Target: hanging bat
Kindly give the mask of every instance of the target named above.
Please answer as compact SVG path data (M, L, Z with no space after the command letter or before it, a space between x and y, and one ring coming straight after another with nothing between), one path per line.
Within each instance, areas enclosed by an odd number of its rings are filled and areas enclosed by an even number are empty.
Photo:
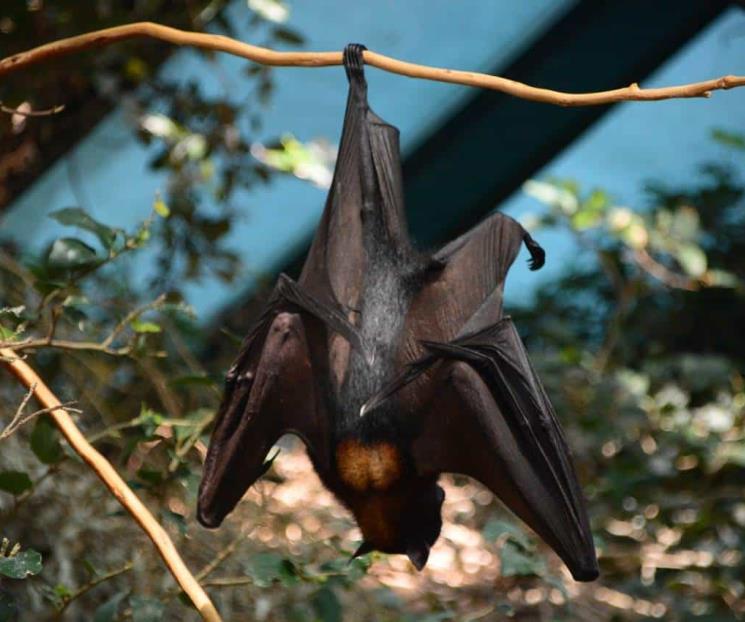
M502 293L506 273L524 242L530 252L532 270L544 265L544 251L515 220L497 213L432 255L416 252L410 243L405 218L397 131L369 109L361 46L352 44L345 49L344 62L350 85L338 160L324 212L298 282L282 274L262 316L244 340L239 355L227 374L224 398L214 428L199 491L198 519L205 527L216 528L268 466L265 456L282 434L294 433L304 441L313 465L325 486L352 512L365 538L356 555L373 550L406 554L420 570L440 532L443 491L437 484L441 472L467 474L484 484L558 553L577 581L593 581L599 573L585 505L571 461L570 453L550 402L510 318L502 314Z

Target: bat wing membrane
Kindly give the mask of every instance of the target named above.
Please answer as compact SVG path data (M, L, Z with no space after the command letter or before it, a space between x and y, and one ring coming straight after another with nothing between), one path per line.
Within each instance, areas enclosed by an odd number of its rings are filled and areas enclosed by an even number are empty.
M414 456L420 471L448 471L466 474L482 482L555 550L578 580L594 580L598 572L594 546L583 498L571 461L570 453L552 406L528 358L524 347L510 318L503 319L475 334L447 343L425 343L426 347L443 363L436 372L434 398L422 417L422 435L414 442Z
M324 306L283 275L263 315L245 339L238 357L227 375L224 398L218 412L203 472L198 501L198 519L205 526L216 527L234 507L246 491L266 470L265 458L274 443L285 433L292 432L302 438L317 468L322 470L327 467L331 432L323 400L319 399L318 368L323 365L323 356L312 356L325 346L327 329L336 330L354 340L358 339L354 330L334 309Z
M532 241L520 224L506 215L495 213L473 229L445 246L433 256L433 265L436 269L429 280L414 296L407 316L401 360L405 363L415 360L423 354L421 340L449 341L467 332L472 332L497 321L502 317L502 292L507 271L514 261L522 242ZM534 254L532 267L542 266L542 258Z

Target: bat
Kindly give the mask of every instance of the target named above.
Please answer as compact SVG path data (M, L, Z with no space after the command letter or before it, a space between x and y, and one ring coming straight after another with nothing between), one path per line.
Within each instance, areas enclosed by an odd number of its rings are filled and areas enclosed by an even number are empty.
M379 118L368 105L361 44L346 46L343 60L350 85L337 164L321 220L298 281L281 274L261 317L250 331L226 377L225 391L212 434L199 491L197 515L201 525L215 529L269 465L266 455L283 433L299 435L323 484L352 512L364 538L356 556L373 550L407 555L418 570L425 566L431 547L439 537L444 491L436 484L441 473L463 473L483 483L558 554L578 581L592 581L598 576L598 566L585 505L564 436L551 404L510 317L503 315L502 294L506 275L523 242L530 252L532 270L542 267L546 255L518 222L498 212L434 253L418 252L411 244L406 226L397 128Z

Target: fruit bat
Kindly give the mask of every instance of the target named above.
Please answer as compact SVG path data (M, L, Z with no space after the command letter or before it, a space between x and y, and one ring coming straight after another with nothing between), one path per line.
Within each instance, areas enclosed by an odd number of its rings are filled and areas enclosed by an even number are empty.
M322 217L298 282L281 275L261 317L249 333L226 377L225 392L211 439L198 496L198 521L215 529L267 467L266 454L283 433L299 435L322 482L353 513L364 538L357 555L373 550L406 554L420 570L440 532L443 490L436 484L441 473L461 473L479 480L557 552L576 580L591 581L599 572L586 510L566 442L552 406L510 317L502 314L502 293L506 275L523 242L530 252L532 270L544 264L544 251L515 220L497 213L435 253L415 251L407 235L397 130L369 109L361 46L352 43L344 51L344 63L350 86L337 165Z

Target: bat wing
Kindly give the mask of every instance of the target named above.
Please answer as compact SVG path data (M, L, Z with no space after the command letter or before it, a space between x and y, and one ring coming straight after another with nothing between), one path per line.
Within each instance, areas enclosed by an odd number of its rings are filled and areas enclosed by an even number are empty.
M421 340L449 341L460 335L473 332L502 318L502 294L507 271L516 258L521 244L525 243L531 254L531 270L539 269L546 259L543 250L517 221L503 214L495 213L473 229L445 246L432 257L435 270L430 271L431 278L414 296L407 316L404 336L403 363L415 360L423 354Z
M344 50L344 63L349 83L349 90L339 151L333 178L324 211L299 280L299 285L322 302L330 306L336 306L346 312L360 309L366 259L366 237L371 227L363 227L364 220L380 219L384 233L394 250L405 254L410 248L403 203L398 129L382 120L370 109L367 98L367 85L364 75L362 53L365 47L351 43Z
M594 580L598 574L596 555L583 498L571 461L570 452L551 404L510 318L504 319L474 334L446 343L427 342L425 346L441 364L433 378L436 388L432 400L421 416L422 434L414 441L413 454L420 473L454 472L466 474L482 482L556 551L578 581Z
M593 580L599 573L585 505L571 461L570 453L552 406L510 318L502 317L502 293L506 275L523 241L531 252L533 270L541 266L545 258L542 250L515 220L497 213L470 232L444 247L433 259L440 264L439 273L414 297L407 319L404 347L404 371L364 405L366 413L411 383L404 393L415 405L420 432L412 449L417 469L423 476L446 472L464 473L482 482L557 552L577 580Z
M286 432L294 432L304 440L317 470L322 473L329 466L331 427L322 391L339 389L351 347L365 354L365 343L350 320L351 312L359 308L371 227L362 224L375 218L394 251L404 253L410 248L405 222L397 129L381 120L369 109L361 46L353 43L345 48L344 63L350 85L339 154L324 212L298 283L283 275L260 321L246 338L237 360L228 374L225 393L212 436L199 493L198 518L205 526L217 526L257 478L266 470L265 456L275 441Z
M317 393L323 384L316 379L323 374L324 357L318 355L325 347L326 327L330 325L353 340L357 338L353 329L340 317L304 292L288 278L282 275L263 315L245 339L238 357L227 374L224 397L218 412L205 463L198 498L198 519L206 527L217 527L238 502L246 491L268 468L265 458L273 445L283 434L290 432L302 438L317 469L321 471L328 469L330 430L324 402Z

